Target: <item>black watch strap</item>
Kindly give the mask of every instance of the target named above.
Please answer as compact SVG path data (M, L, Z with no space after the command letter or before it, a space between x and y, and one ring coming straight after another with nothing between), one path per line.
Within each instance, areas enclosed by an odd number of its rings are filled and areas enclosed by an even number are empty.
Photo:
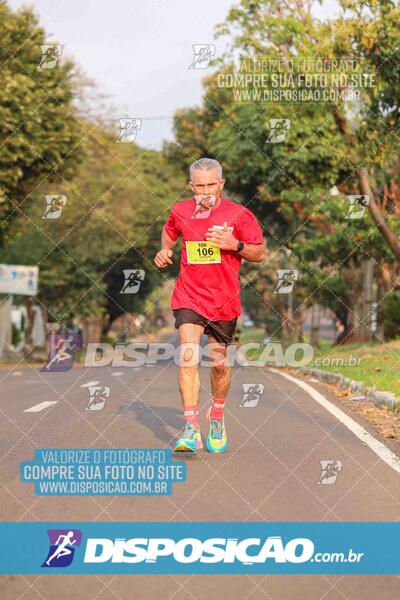
M237 252L241 252L242 251L244 247L244 243L241 241L239 241L238 244L237 248Z

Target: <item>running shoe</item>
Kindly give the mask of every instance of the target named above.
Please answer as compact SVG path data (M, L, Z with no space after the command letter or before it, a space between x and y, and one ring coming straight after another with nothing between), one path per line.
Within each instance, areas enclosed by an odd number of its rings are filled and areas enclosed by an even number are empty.
M227 446L227 437L225 429L224 420L210 419L209 433L206 441L206 445L209 452L216 453L221 453L225 451Z
M176 442L174 450L176 452L196 452L196 450L202 449L203 445L200 432L200 429L196 428L190 423L188 422L185 426L182 437Z

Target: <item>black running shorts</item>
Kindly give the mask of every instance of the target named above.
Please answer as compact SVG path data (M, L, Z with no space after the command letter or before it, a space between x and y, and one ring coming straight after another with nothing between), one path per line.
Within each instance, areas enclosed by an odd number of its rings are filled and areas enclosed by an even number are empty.
M190 309L184 308L173 310L173 312L175 319L175 328L179 328L183 323L190 323L203 325L205 334L213 337L222 344L227 345L232 343L233 338L236 326L237 318L229 321L223 320L215 321L211 321L201 315Z

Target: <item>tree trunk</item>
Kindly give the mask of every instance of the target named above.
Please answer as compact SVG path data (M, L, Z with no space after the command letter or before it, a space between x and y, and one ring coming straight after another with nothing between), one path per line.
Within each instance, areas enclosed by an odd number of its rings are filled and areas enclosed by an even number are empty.
M369 203L368 208L374 222L389 246L392 250L396 258L400 261L400 240L389 226L382 213L380 206L376 201L369 183L368 174L368 170L365 166L359 169L359 175L360 183L363 194L369 196ZM338 129L342 136L347 137L347 144L349 148L349 155L354 165L357 165L354 155L354 151L349 132L348 122L347 118L338 111L337 107L331 106L332 114Z
M363 271L351 260L347 265L342 267L342 272L346 285L346 296L345 300L347 308L347 319L345 325L345 329L338 338L337 343L352 343L359 341L360 331L360 323L364 315L363 303L364 299L363 294L363 288L364 282Z
M102 331L103 325L103 320L101 316L95 316L91 317L84 317L82 320L82 341L84 346L86 346L88 342L95 343L100 342L101 338Z
M394 232L392 231L383 215L379 205L376 201L369 183L368 176L368 170L364 167L360 169L360 182L363 193L369 197L369 206L368 204L369 211L374 222L398 260L400 261L400 240Z
M373 292L374 272L375 262L372 257L365 262L364 277L364 284L363 297L364 301L363 306L363 317L360 332L360 341L369 342L373 340L372 323L372 314Z
M383 280L378 280L377 293L378 316L377 317L377 328L375 336L376 341L380 343L384 343L384 320L379 318L379 307L382 300L386 292L386 288L382 281Z
M278 308L280 316L281 332L280 330L281 339L286 341L289 340L290 335L289 334L289 329L288 325L289 325L288 315L287 311L285 307L285 294L277 294L277 300Z
M320 319L320 308L318 304L313 304L311 308L311 321L310 338L310 342L313 347L316 348L319 346L319 341Z
M32 336L33 322L35 313L33 309L33 296L27 296L26 299L27 321L25 331L25 339L24 348L26 352L31 352L32 348Z
M305 307L303 303L300 303L297 307L295 311L296 316L294 321L296 330L297 337L297 341L301 344L304 340L303 335L303 327L305 319L306 314Z

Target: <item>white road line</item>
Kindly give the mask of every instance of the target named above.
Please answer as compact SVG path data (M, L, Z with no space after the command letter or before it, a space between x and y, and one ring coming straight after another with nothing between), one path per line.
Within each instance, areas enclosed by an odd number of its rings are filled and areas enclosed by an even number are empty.
M86 383L81 385L80 387L82 388L91 387L89 386L94 386L100 383L99 381L90 381Z
M23 411L24 412L39 412L43 410L48 407L58 403L58 401L45 401L41 403L40 403L29 408Z
M379 441L367 432L364 428L331 402L324 396L307 383L295 377L277 369L271 368L269 370L280 375L285 378L295 383L309 394L316 402L322 406L342 423L357 437L371 448L382 460L400 474L400 459L384 444Z

